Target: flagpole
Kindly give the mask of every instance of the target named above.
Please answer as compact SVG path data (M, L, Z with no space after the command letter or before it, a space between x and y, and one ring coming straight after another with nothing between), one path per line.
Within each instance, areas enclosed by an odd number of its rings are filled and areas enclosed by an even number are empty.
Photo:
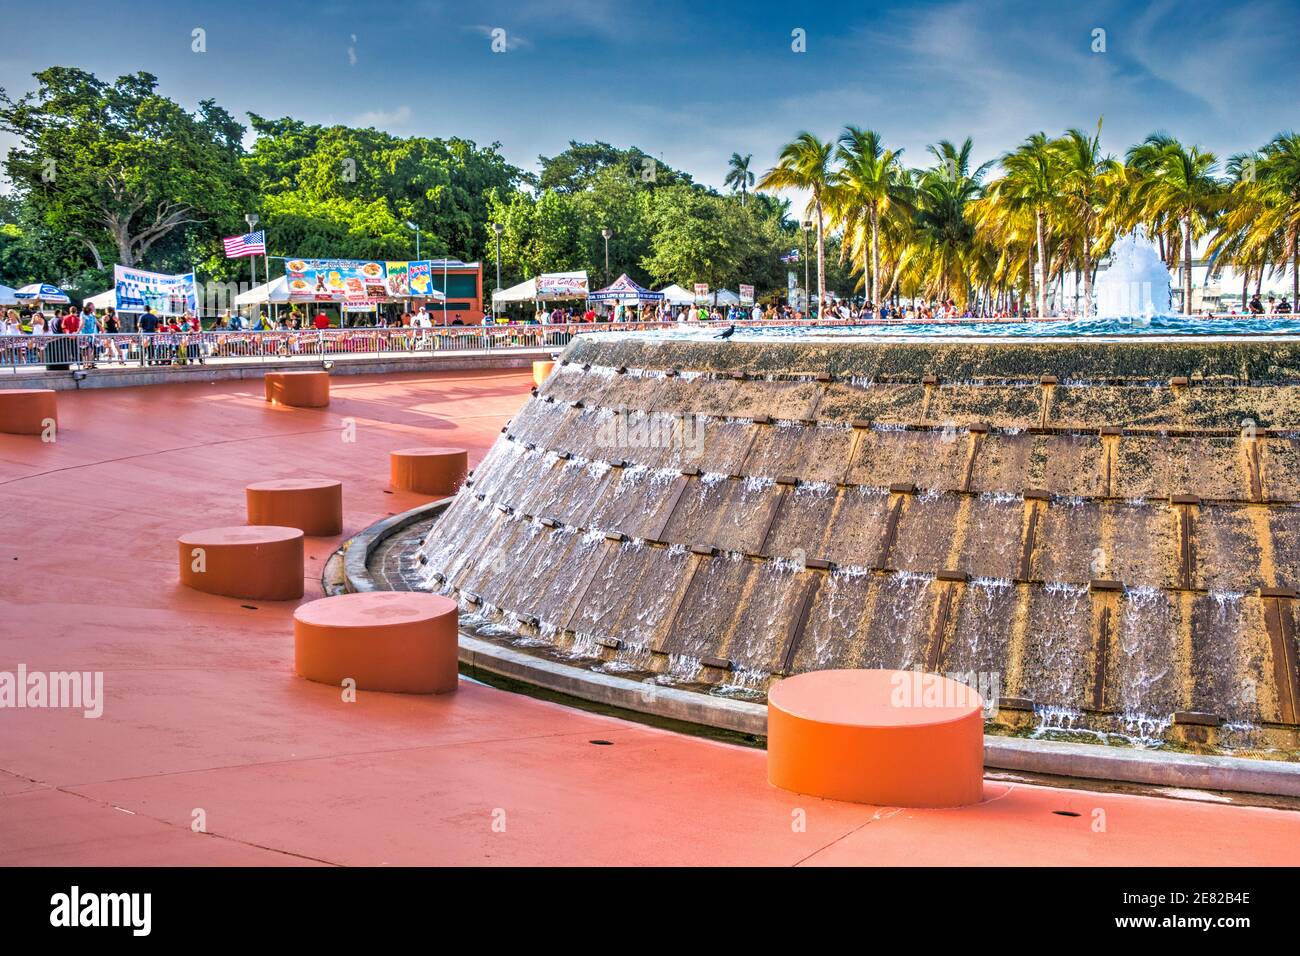
M249 255L252 279L252 285L250 292L256 289L257 285L256 278L256 255ZM256 214L246 214L244 217L248 227L248 233L252 233L259 219ZM260 318L260 309L254 301L253 307L256 311L258 317ZM250 328L256 324L255 320L250 323Z
M264 270L265 279L268 286L268 304L270 301L270 296L271 292L270 285L269 258L266 235L264 230L263 246ZM271 305L273 317L278 315L278 311L274 310L274 305Z

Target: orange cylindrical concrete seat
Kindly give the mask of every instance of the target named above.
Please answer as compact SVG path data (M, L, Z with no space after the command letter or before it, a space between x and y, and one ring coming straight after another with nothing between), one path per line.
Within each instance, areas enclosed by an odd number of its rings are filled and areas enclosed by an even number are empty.
M555 365L555 361L533 361L532 366L533 379L536 386L540 387L551 373Z
M342 530L342 485L340 481L314 478L293 478L259 482L246 486L247 521L251 525L273 525L301 529L306 535L329 536L340 534Z
M768 701L768 780L775 786L800 793L841 800L897 807L952 807L978 803L982 795L983 759L982 702L975 690L941 675L911 671L845 669L808 672L785 679L771 688Z
M442 596L419 592L368 592L345 594L312 601L297 608L294 615L295 670L309 680L338 685L346 678L355 679L357 689L409 693L443 693L456 690L458 669L457 604Z
M180 582L197 590L225 596L264 600L294 600L303 596L304 560L304 538L301 529L278 526L234 526L205 529L184 534L178 540Z
M391 484L397 489L438 496L455 494L467 477L468 469L467 451L461 448L441 447L419 447L396 450L390 453L390 470Z
M57 407L56 392L51 389L0 389L0 432L24 435L39 435L45 432L48 423L52 423L57 430Z
M283 371L285 372L267 372L264 379L266 401L273 403L297 407L325 407L329 405L330 395L329 374L324 371Z

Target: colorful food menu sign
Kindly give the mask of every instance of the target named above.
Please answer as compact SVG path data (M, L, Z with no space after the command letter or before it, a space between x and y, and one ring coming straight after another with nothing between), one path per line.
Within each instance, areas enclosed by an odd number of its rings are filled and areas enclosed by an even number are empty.
M755 300L754 297L755 290L753 285L741 284L738 287L740 305L753 305Z
M387 294L392 297L406 297L410 296L409 275L409 269L412 264L406 261L387 261L385 265Z
M378 261L332 259L288 259L286 263L286 280L291 301L353 301L388 297L385 263Z
M410 295L417 297L430 297L433 293L431 261L416 261L407 263L408 267L407 274L407 283Z

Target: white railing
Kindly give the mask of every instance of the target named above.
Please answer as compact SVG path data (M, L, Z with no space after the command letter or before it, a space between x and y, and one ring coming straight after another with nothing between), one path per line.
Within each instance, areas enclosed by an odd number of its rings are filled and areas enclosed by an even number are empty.
M522 324L420 328L362 328L286 331L211 331L199 333L30 334L0 335L0 364L1 368L187 364L227 361L279 361L296 358L357 357L424 354L438 352L488 352L528 349L562 349L579 333L668 329L680 327L677 322L626 322L552 325ZM815 320L759 322L749 321L737 322L738 326L844 325L840 320L820 322Z

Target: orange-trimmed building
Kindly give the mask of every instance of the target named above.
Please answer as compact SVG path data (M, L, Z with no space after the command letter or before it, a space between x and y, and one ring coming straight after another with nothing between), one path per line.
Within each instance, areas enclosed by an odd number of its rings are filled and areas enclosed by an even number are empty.
M482 262L467 263L457 260L431 260L432 287L446 295L445 310L445 324L454 324L457 319L464 325L480 324L485 314L482 283ZM409 308L412 313L424 304L434 324L444 324L444 302L414 297L410 301Z

